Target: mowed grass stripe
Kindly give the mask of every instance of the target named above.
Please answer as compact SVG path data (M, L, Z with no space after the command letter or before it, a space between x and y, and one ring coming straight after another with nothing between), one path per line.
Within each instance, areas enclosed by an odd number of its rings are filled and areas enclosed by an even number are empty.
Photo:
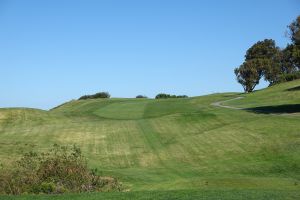
M284 190L299 189L300 159L299 116L283 116L260 114L246 110L233 110L211 106L212 102L231 99L240 95L233 93L217 94L185 99L173 99L159 100L145 99L141 100L131 99L117 99L74 101L65 104L49 112L30 109L0 109L0 158L2 163L16 159L23 153L31 150L42 151L50 147L55 143L66 145L78 144L88 159L88 163L91 168L97 167L105 175L112 175L118 177L132 190L159 190L201 188L219 189L224 188L279 189ZM291 91L286 95L288 87L293 87L299 83L289 84L283 86L273 87L265 91L256 92L250 95L246 95L242 102L236 102L242 106L259 105L259 101L264 101L263 105L269 103L275 95L280 103L284 102L297 103L298 91Z

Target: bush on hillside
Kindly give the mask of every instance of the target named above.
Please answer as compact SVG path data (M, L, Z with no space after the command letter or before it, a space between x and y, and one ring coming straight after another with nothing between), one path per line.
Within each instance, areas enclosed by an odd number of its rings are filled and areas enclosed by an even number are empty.
M176 96L176 98L188 98L188 96L186 95L180 95Z
M141 95L137 95L136 98L149 98L147 96Z
M155 96L157 97L154 98L158 99L162 99L173 98L188 98L188 96L186 95L177 95L179 96L173 95L162 93L159 94Z
M281 83L291 81L298 79L300 79L300 71L296 72L287 74L282 74L279 78L278 83Z
M85 95L80 97L79 100L93 99L102 98L110 98L110 94L107 92L101 92L91 95Z
M88 169L85 158L82 156L81 151L78 147L74 146L71 148L64 146L55 145L49 152L39 154L34 152L27 153L16 162L12 168L8 169L1 169L0 174L0 194L11 194L15 195L27 193L37 194L41 193L50 194L56 194L70 192L81 192L104 191L121 191L121 184L116 179L109 177L102 177L96 174L96 170L92 170Z

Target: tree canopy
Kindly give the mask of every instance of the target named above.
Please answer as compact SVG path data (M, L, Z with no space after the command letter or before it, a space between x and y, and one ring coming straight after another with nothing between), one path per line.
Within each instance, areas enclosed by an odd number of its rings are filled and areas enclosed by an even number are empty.
M243 87L245 92L252 92L257 84L259 84L259 82L262 76L262 69L259 68L256 62L260 61L258 60L260 59L252 59L254 60L247 61L243 63L240 67L235 69L235 71L234 71L237 78L237 80Z
M298 45L300 45L300 16L298 16L288 27L289 30L288 31L289 36L293 44Z
M246 52L245 59L244 63L234 70L237 80L243 87L245 92L252 92L257 84L259 84L260 79L263 77L265 81L269 82L270 86L281 82L288 81L300 78L299 72L300 68L300 16L298 16L296 20L291 23L288 27L289 29L288 33L292 43L287 45L285 49L281 49L277 46L275 41L271 39L266 39L262 41L257 42L249 48Z
M246 61L254 59L266 59L275 60L279 52L279 47L277 47L275 41L271 39L266 39L262 41L259 41L249 48L246 53L245 58Z

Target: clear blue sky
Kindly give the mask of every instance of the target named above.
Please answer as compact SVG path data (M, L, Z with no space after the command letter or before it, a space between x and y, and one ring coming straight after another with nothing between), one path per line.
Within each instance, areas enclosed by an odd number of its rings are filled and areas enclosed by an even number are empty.
M113 97L134 97L140 93L152 97L161 92L194 96L217 92L236 91L242 91L242 88L236 81L232 70L243 62L245 52L254 42L267 38L275 39L279 47L284 47L289 40L285 37L286 26L300 14L300 4L298 0L251 0L245 1L193 0L96 0L69 1L61 0L36 1L26 0L0 0L0 107L30 107L47 109L69 100L77 98L82 95L94 93L100 91L109 91ZM267 86L261 84L258 88Z

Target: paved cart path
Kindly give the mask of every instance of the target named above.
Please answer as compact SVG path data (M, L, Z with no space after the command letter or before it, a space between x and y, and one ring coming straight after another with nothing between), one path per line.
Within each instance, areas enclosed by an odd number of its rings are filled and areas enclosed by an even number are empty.
M241 99L245 97L237 97L235 98L223 101L213 102L211 105L219 107L233 109L237 110L241 110L244 108L240 108L231 106L222 105L223 103L231 101Z

